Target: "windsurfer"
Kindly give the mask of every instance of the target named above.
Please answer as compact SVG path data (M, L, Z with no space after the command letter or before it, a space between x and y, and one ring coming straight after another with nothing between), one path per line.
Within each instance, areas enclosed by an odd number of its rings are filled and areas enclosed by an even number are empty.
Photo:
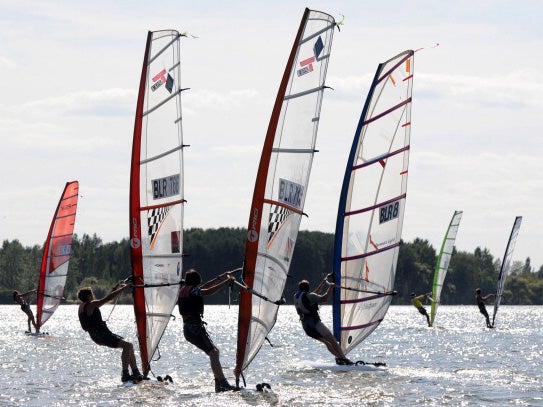
M78 312L80 322L83 329L88 332L91 338L96 344L113 348L122 348L121 360L122 364L122 373L121 382L140 381L144 379L138 368L132 343L125 340L120 336L112 333L107 326L103 319L99 308L122 293L123 290L132 286L121 281L104 297L100 299L95 299L94 294L91 287L83 287L78 291L77 296L82 303L79 307ZM132 375L129 374L129 365L132 371Z
M13 298L14 302L15 302L21 306L21 310L27 315L28 319L28 332L31 333L31 323L34 327L37 334L39 331L39 327L36 323L33 313L30 307L30 302L25 299L25 296L36 291L36 288L25 293L21 294L16 290L13 291Z
M234 278L230 272L226 272L211 280L201 285L201 276L198 271L191 269L186 272L185 279L185 285L180 288L178 302L179 312L183 319L183 332L186 340L200 349L208 355L215 381L215 392L221 392L240 389L240 388L230 385L224 375L219 356L219 350L214 344L206 330L205 323L202 319L204 312L204 296L215 294L230 283Z
M485 304L488 299L492 296L494 296L494 294L489 294L485 296L481 296L481 289L477 287L476 292L476 302L479 308L480 313L484 315L486 322L487 327L489 328L493 328L492 323L491 325L490 320L488 312L487 312Z
M326 348L335 356L337 365L353 365L354 363L346 357L341 347L331 332L322 322L318 312L319 304L326 302L330 296L333 288L335 284L329 282L326 277L313 292L310 292L310 286L307 280L300 281L298 286L299 290L294 294L294 304L299 315L304 330L307 335L325 344ZM327 291L321 295L318 293L328 284Z
M417 296L416 296L414 292L410 294L411 300L411 301L413 305L419 312L421 314L425 316L427 320L428 326L431 327L430 317L429 316L426 310L423 306L422 301L427 298L430 298L429 294L424 294Z

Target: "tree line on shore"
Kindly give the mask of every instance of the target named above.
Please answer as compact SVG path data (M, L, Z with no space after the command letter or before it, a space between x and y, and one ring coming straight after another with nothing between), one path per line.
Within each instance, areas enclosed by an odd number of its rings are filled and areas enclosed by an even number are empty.
M64 295L67 303L76 302L76 291L83 286L92 286L98 299L106 294L116 282L131 276L130 248L128 239L105 243L97 236L84 234L81 238L74 234L68 274ZM205 281L227 270L233 270L242 266L246 232L244 228L227 228L207 229L193 228L184 231L184 270L197 269ZM443 305L474 304L475 290L478 286L485 293L494 292L502 259L493 256L488 250L477 247L473 253L454 250L442 292L441 301ZM284 294L288 304L292 304L292 297L300 280L307 278L314 287L332 270L334 234L315 231L300 231L298 237ZM394 289L399 293L392 300L393 305L409 304L411 292L422 293L430 292L438 253L427 240L417 238L410 242L401 243ZM25 247L17 240L4 240L0 252L0 304L12 304L12 290L23 292L36 288L43 249L40 245ZM514 261L507 281L502 304L513 305L543 305L543 265L536 271L528 258L523 261ZM238 290L232 287L206 299L206 303L215 304L236 303ZM131 303L130 295L124 294L120 302Z

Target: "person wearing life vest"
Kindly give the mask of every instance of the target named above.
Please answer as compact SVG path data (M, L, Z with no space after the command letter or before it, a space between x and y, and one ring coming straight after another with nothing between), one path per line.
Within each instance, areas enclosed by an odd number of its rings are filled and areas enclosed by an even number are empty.
M20 305L22 311L27 315L28 319L28 333L31 333L31 324L34 326L36 333L39 333L39 327L36 323L33 313L30 307L30 302L25 299L25 295L26 296L31 293L36 291L36 289L31 290L25 293L21 294L16 290L13 291L13 301Z
M219 350L214 344L206 330L204 321L202 320L204 312L204 296L210 295L214 294L229 284L234 278L230 272L226 272L211 280L201 285L201 277L198 271L191 269L185 273L185 285L180 288L178 299L178 308L183 320L183 332L186 340L200 349L208 355L215 381L215 392L221 392L235 390L240 388L230 385L224 375L219 356Z
M132 286L120 281L112 290L111 292L101 299L95 299L94 294L91 287L84 287L79 290L77 295L81 303L78 310L78 315L82 329L88 332L91 338L96 344L113 348L122 348L121 360L122 364L122 373L121 382L136 381L140 381L145 379L138 369L133 347L132 343L125 341L122 337L111 332L102 318L100 307L116 297L125 289ZM132 375L129 374L129 365L132 371Z
M481 289L477 287L476 292L476 302L478 306L480 313L484 315L486 322L487 328L494 328L491 323L490 320L489 315L487 311L485 306L486 302L490 297L494 296L494 294L489 294L485 296L481 296Z
M353 365L354 363L346 357L341 347L329 329L322 323L318 310L321 303L325 303L329 297L335 284L328 282L326 277L314 292L310 292L310 286L307 280L299 281L298 290L294 295L294 303L296 310L299 315L305 333L310 337L324 343L328 350L333 354L338 365ZM327 290L323 295L317 294L323 289L325 285L329 285Z
M411 301L413 305L419 312L421 314L425 316L427 321L428 326L431 327L430 318L426 310L423 306L422 301L427 298L429 298L429 294L424 294L417 296L416 296L414 292L410 294L411 300Z

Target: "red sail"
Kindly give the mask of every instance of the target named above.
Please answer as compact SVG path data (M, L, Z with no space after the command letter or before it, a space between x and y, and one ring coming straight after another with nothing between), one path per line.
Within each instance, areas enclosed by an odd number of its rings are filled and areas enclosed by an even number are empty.
M40 272L37 295L37 322L38 326L42 326L53 314L63 299L64 289L66 281L71 251L72 240L77 208L79 183L76 181L67 183L62 194L54 215L51 224L44 248Z

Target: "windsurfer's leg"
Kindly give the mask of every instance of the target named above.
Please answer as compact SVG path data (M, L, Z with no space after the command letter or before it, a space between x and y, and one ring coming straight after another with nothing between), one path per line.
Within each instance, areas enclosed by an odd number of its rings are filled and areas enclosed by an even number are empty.
M207 354L209 356L211 368L215 379L223 379L225 378L224 374L220 360L220 354L219 350L215 347L214 348L210 350Z
M130 343L121 339L118 346L122 348L121 360L122 364L122 371L128 370L129 364L132 368L133 371L135 366L136 370L137 368L135 360L134 351L132 343Z
M340 346L333 336L331 335L318 339L318 340L325 344L327 348L336 358L345 359L346 359L346 357Z

